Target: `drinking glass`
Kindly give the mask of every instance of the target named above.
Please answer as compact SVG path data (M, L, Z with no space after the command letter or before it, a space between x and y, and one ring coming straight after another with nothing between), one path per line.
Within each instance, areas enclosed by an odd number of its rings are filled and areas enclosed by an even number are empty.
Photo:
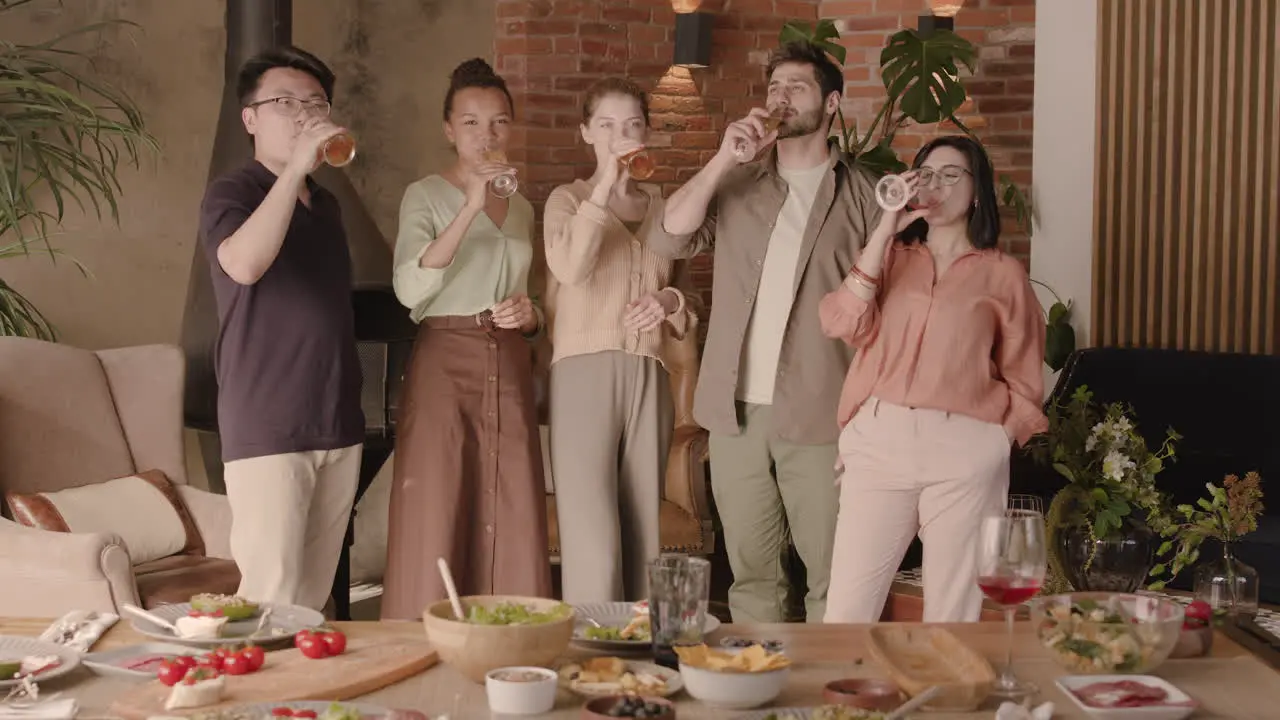
M766 135L779 128L785 118L786 110L786 106L778 106L769 112L768 116L762 119ZM744 143L740 141L736 144L734 151L739 160L744 161L750 160L748 154L748 146Z
M320 154L323 161L334 167L341 167L350 163L356 157L356 144L353 135L348 131L344 130L328 138L321 149Z
M1017 607L1039 592L1046 570L1046 547L1044 518L1042 513L1024 509L1007 509L1001 513L983 518L981 522L977 558L978 584L984 594L1003 608L1008 637L1005 665L991 692L997 697L1018 700L1034 694L1038 690L1033 684L1020 680L1014 675L1012 667L1014 620Z
M504 174L492 179L489 184L490 191L496 198L507 198L515 194L518 188L518 182L514 174ZM509 162L504 151L487 146L483 156L487 162L505 164Z
M656 168L656 164L652 157L645 148L641 147L631 151L618 158L620 164L627 169L632 178L643 181L652 176Z
M702 644L709 597L710 563L706 559L673 554L665 554L648 563L650 621L653 651L656 663L678 670L678 659L674 651L674 647Z

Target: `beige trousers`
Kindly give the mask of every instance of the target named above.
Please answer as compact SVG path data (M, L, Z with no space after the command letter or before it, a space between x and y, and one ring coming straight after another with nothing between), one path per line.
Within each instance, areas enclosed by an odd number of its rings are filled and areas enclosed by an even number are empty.
M354 498L361 462L362 444L336 450L289 453L236 460L225 464L224 476L232 517L230 548L243 577L237 594L253 601L292 604L321 610L329 597Z
M550 450L557 505L563 600L574 603L647 599L647 562L660 554L659 519L661 491L673 427L673 404L667 372L656 359L613 351L564 358L552 364L550 380Z
M879 621L896 571L913 537L918 534L923 544L924 622L966 622L979 620L983 597L976 584L977 538L982 516L1003 511L1007 502L1011 440L1001 426L954 413L906 408L871 398L844 428L838 444L844 469L840 484L840 505L825 622L835 623L869 623Z

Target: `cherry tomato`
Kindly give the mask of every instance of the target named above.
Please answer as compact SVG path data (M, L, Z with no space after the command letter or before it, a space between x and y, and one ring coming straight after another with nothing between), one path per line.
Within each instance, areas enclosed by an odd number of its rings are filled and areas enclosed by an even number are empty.
M188 667L176 658L173 660L166 660L161 663L157 671L157 679L166 686L172 687L182 680L188 671Z
M181 666L185 669L189 669L195 667L198 663L198 657L187 655L183 655L173 658L171 662Z
M244 657L248 664L251 671L256 671L260 669L265 661L265 653L260 646L250 645L238 652Z
M305 657L312 659L322 659L328 656L328 652L323 640L313 633L307 633L305 636L300 633L295 642L298 648Z
M293 711L293 717L298 718L303 718L312 719L317 718L317 714L315 710L302 709Z
M1199 627L1211 624L1213 611L1209 604L1202 600L1195 600L1186 607L1185 612L1184 626Z
M272 709L271 714L274 717L294 717L294 711L287 707L277 707Z
M248 674L251 670L249 662L243 655L238 654L234 654L226 658L223 664L223 670L226 674L235 676Z
M319 637L323 642L329 656L341 655L345 650L347 645L347 638L343 632L336 630L332 630L321 633Z

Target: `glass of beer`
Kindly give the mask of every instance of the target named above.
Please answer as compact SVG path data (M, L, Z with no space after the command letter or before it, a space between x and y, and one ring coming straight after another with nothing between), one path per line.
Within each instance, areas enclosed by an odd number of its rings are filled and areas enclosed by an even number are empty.
M496 198L507 198L515 194L518 189L518 182L514 174L503 174L490 181L490 191ZM487 146L483 154L483 159L489 163L507 164L508 160L504 151Z
M627 169L631 176L637 180L645 180L652 176L656 168L656 163L652 157L642 146L619 157L620 164Z
M321 149L321 157L323 161L334 167L342 167L350 163L356 157L356 145L353 135L348 131L344 130L326 140Z
M786 106L780 105L772 109L767 117L762 119L762 123L766 134L772 133L779 128L785 118L786 110ZM735 149L735 153L740 161L744 162L750 159L747 146L740 141Z

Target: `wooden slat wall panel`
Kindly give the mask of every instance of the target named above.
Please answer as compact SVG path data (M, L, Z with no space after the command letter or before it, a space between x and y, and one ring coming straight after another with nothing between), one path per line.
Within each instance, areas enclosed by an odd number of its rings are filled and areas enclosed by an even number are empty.
M1280 0L1099 0L1099 55L1093 323L1095 344L1275 354L1280 351L1280 79Z

